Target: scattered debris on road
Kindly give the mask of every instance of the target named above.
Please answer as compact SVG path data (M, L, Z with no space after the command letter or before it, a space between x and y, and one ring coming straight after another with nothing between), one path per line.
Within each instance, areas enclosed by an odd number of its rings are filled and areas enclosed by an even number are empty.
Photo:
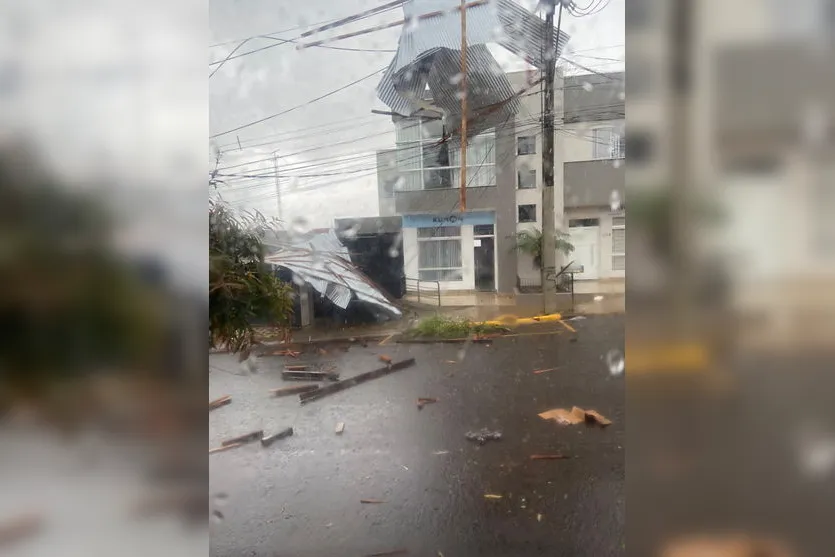
M488 441L494 440L495 441L501 440L502 436L502 433L498 431L491 431L486 429L482 429L481 431L475 432L470 431L465 434L465 436L468 440L476 442L480 445L484 445Z
M386 355L380 355L379 358L379 360L385 363L390 364L392 363L392 359L390 356Z
M284 367L286 371L306 371L310 368L309 367L308 365L288 365Z
M210 449L208 454L212 454L232 449L239 447L243 445L242 443L233 443L235 444L224 445Z
M382 500L372 499L362 499L360 500L361 504L382 504L386 502Z
M501 499L504 497L502 495L492 494L485 494L484 497L485 499L496 500Z
M587 423L604 427L610 425L612 422L594 410L585 410L576 406L569 410L561 408L554 409L538 414L540 418L547 420L553 420L562 425L575 425L581 423Z
M533 374L537 375L545 373L559 369L558 367L555 367L551 368L541 369L533 371Z
M448 451L445 450L441 451L435 451L434 450L433 455L442 455L447 454L450 452Z
M557 454L550 454L548 455L531 455L530 458L532 460L560 460L573 458L567 455Z
M281 356L287 356L291 357L296 358L300 355L300 352L287 349L283 349L285 350L280 350L272 353L272 355Z
M421 397L417 399L417 406L420 411L425 405L430 404L437 403L439 399L435 398L433 398Z
M0 547L2 547L17 543L24 539L32 536L40 530L43 524L43 520L41 516L37 514L27 514L0 524Z
M303 385L288 387L278 388L274 389L270 389L270 391L274 396L279 397L287 396L309 392L314 391L320 388L319 385L312 384L314 385Z
M404 549L400 549L396 550L390 551L385 552L370 554L365 557L385 557L408 554L408 550Z
M381 340L381 341L377 344L381 346L386 344L387 342L395 336L395 333L392 333Z
M271 436L261 438L261 443L263 447L267 447L271 445L274 441L282 439L293 435L294 432L292 427L288 427L283 430Z
M282 371L282 380L299 381L324 381L328 380L333 381L337 381L339 377L339 374L334 372L314 371Z
M344 422L340 422L336 424L335 433L337 434L341 434L344 432L345 424Z
M564 321L559 321L560 324L565 328L571 332L576 334L578 332L574 328Z
M411 366L415 364L415 359L411 358L397 363L393 363L383 368L378 369L363 373L349 379L335 382L320 388L318 390L300 394L299 397L302 404L315 400L333 393L338 392L362 383Z
M725 537L711 537L703 536L676 540L665 547L661 555L665 557L687 557L699 555L709 555L719 557L748 557L752 556L773 557L793 557L797 555L782 543L774 539L759 539L744 535L729 535Z
M221 442L221 446L226 446L236 444L243 444L255 441L261 439L263 436L263 430L258 430L233 438Z
M216 409L231 403L231 395L226 395L224 396L209 402L209 411Z
M542 520L543 515L539 513L538 513L536 517L538 522L541 522Z

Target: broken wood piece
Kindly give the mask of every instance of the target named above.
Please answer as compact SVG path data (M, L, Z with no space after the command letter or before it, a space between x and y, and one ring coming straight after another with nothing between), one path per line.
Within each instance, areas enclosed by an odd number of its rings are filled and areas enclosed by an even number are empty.
M572 458L569 456L558 454L550 454L548 455L531 455L530 458L532 460L556 460L568 459Z
M485 499L489 499L494 500L502 499L503 497L502 495L492 494L485 494L484 497Z
M394 332L381 340L381 341L377 344L381 346L386 344L389 340L395 336Z
M388 557L398 555L403 555L408 554L408 550L404 549L394 550L385 552L370 554L365 557Z
M208 454L213 454L218 452L222 452L228 450L239 447L243 445L243 443L233 443L235 444L224 445L210 449Z
M300 352L287 349L283 349L273 353L273 355L282 356L287 356L291 357L296 358L299 356Z
M340 422L336 424L335 433L338 434L342 434L344 430L345 425L344 422Z
M4 547L18 542L37 533L41 528L43 524L43 520L40 515L32 513L32 514L23 515L11 520L0 523L0 547Z
M438 399L434 398L431 398L421 397L417 399L417 406L419 410L421 409L427 404L437 403Z
M292 427L289 427L271 436L261 438L261 443L263 447L267 447L271 445L274 441L288 437L293 435L294 432Z
M314 391L300 394L299 397L302 404L303 404L346 389L362 383L409 367L415 365L415 359L411 358L400 362L393 363L385 367L360 374L349 379L335 382L322 387Z
M535 375L541 374L559 369L558 367L553 367L555 368L549 368L537 370L533 371L533 374L537 374Z
M209 411L216 409L231 403L231 395L226 395L224 396L209 402Z
M288 365L284 367L286 371L306 371L310 368L309 367L308 365Z
M282 388L270 389L270 391L274 396L279 397L293 395L316 390L319 388L319 385L302 385Z
M282 371L282 380L301 381L323 381L328 380L335 381L339 379L339 374L334 372L306 371Z
M243 444L261 439L263 436L263 430L258 430L233 438L221 442L221 445L224 446L235 444Z
M386 502L382 500L372 499L362 499L359 501L363 504L382 504Z

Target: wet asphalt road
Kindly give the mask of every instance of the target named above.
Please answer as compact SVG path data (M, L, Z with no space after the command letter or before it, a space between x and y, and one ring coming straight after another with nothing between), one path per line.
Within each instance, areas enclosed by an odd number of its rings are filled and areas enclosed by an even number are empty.
M234 402L210 414L210 447L224 439L261 428L268 434L292 425L296 434L265 449L256 443L210 456L212 494L227 493L228 499L215 499L214 508L224 516L211 524L211 555L218 557L264 556L361 556L403 549L410 555L431 557L553 555L601 557L624 554L624 378L611 375L604 359L607 350L623 348L623 316L597 316L571 323L578 331L578 342L569 342L573 335L558 325L539 326L536 331L552 330L556 333L500 339L491 346L421 345L352 346L347 352L333 348L325 355L298 358L334 363L345 378L380 366L379 355L387 354L395 360L416 357L415 366L301 406L297 397L271 398L267 389L289 385L278 377L284 357L263 358L256 375L241 375L240 365L230 356L211 356L210 397L231 395ZM559 425L539 419L538 412L575 405L597 410L615 422L606 429ZM501 430L504 439L479 446L465 439L467 430L486 428ZM530 461L530 454L571 454L572 460ZM417 397L437 397L439 402L417 410ZM333 432L337 421L346 423L342 436ZM531 371L556 366L560 368L537 376ZM383 504L360 504L361 499L383 499ZM503 495L499 500L484 499L486 493Z

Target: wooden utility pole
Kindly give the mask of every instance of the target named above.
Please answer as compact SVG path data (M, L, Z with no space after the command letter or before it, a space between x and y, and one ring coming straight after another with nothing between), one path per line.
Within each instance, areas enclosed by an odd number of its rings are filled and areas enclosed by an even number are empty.
M554 20L555 4L560 3L557 27L557 38L561 24L562 0L546 0L545 34L544 59L545 66L544 79L544 102L542 130L542 170L543 182L541 207L542 211L542 254L541 277L543 297L543 310L545 314L555 313L557 309L556 262L555 182L554 155L554 112L555 80L557 52L554 46Z
M460 212L466 211L467 164L467 115L468 105L467 101L468 91L467 68L467 16L466 18L467 7L466 0L461 0L460 17L461 15L461 62L460 71L461 77L460 81L461 93L461 140L460 163Z

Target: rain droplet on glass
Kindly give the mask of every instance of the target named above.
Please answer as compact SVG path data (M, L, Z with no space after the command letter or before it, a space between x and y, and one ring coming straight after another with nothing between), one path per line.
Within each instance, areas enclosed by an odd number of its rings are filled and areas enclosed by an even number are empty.
M586 92L591 92L594 88L593 84L587 81L583 82L582 87Z
M625 101L626 97L626 95L624 91L620 91L618 94L618 99L621 101Z
M622 166L623 162L623 160L621 159L614 159L612 164L614 168L619 168Z
M605 360L610 372L613 375L619 375L623 373L625 368L625 361L623 353L619 350L613 349L606 354Z
M298 235L302 235L307 233L309 229L309 225L307 221L304 217L295 217L291 222L291 233Z
M463 78L463 74L459 72L449 78L449 83L452 85L457 85L461 82Z

